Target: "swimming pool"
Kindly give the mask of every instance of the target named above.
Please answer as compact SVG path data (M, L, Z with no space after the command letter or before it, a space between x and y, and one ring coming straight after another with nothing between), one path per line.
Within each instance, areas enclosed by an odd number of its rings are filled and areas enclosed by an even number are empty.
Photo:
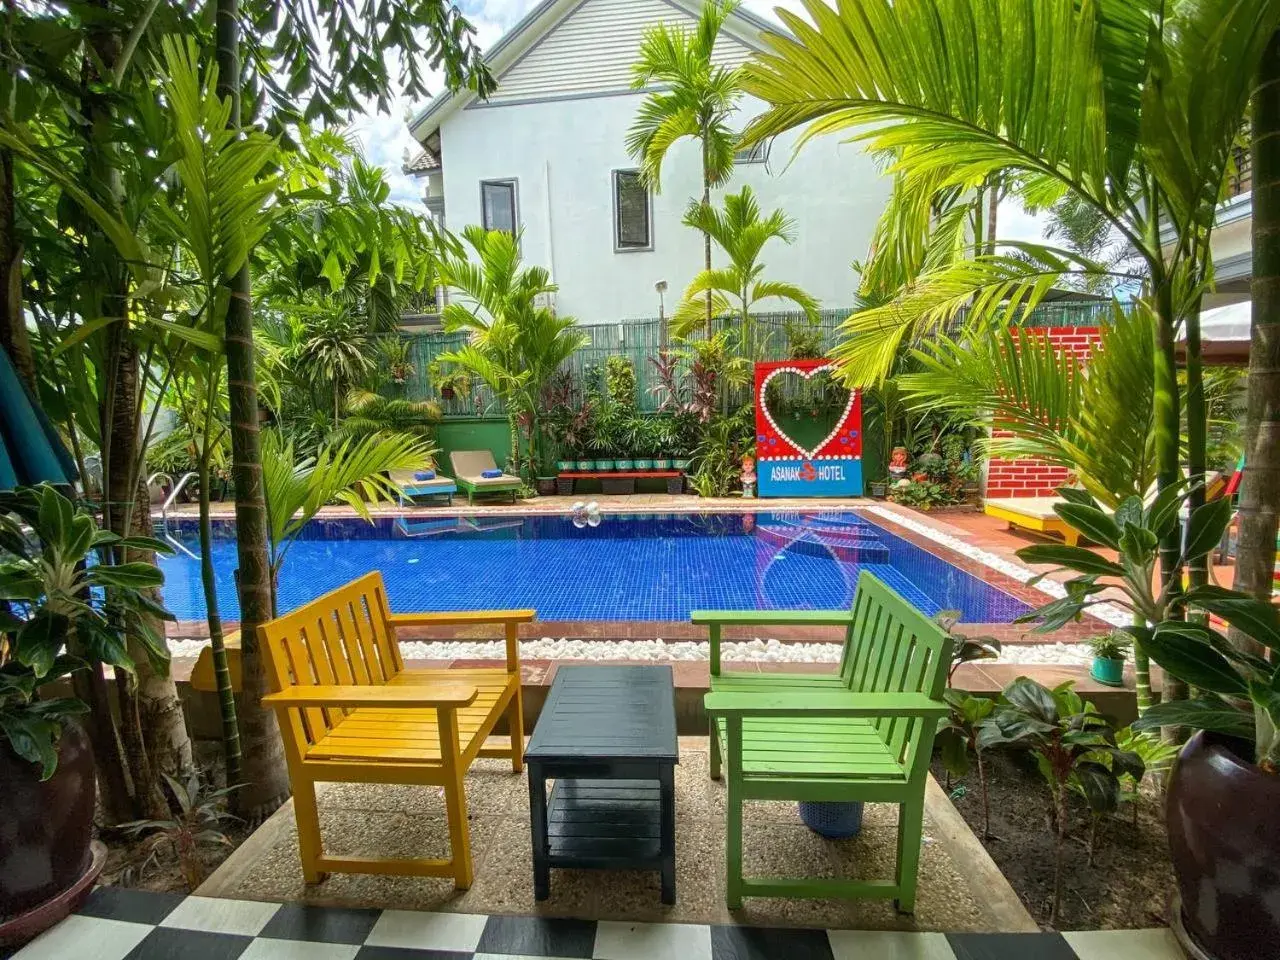
M579 528L564 516L514 516L381 518L371 525L356 518L310 522L287 555L278 588L282 613L371 570L381 570L397 612L534 607L543 621L687 621L692 609L815 609L848 607L859 570L870 569L926 614L957 608L966 622L1010 622L1030 610L1024 603L856 514L823 512L810 514L740 513L605 515L598 527ZM203 620L205 613L198 559L179 553L159 561L166 575L165 603L179 620ZM236 564L233 522L214 521L214 562L222 617L238 619L233 573ZM198 532L193 520L169 521L168 531L180 544L198 556Z

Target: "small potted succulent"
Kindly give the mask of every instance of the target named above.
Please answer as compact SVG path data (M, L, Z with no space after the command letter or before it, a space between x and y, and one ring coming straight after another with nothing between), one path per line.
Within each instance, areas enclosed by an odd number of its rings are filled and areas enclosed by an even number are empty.
M1091 638L1087 642L1093 653L1091 675L1094 680L1109 686L1123 686L1123 671L1127 653L1131 646L1131 639L1127 633L1117 629L1105 634Z

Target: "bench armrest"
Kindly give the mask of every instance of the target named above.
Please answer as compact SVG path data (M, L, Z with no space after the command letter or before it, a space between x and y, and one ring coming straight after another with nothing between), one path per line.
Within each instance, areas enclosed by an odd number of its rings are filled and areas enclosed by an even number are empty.
M801 610L797 611L775 610L695 610L691 612L691 622L695 624L720 625L773 625L848 626L854 621L851 610Z
M445 682L432 684L372 685L297 685L263 697L262 702L275 707L383 707L406 708L455 708L468 705L474 701L478 692L475 685L466 683Z
M438 625L463 625L521 623L533 622L536 618L536 611L531 609L514 609L508 610L439 612L393 613L386 619L389 625L395 627L429 626Z
M753 610L693 610L690 615L691 623L708 625L710 673L713 677L720 675L720 654L721 628L726 625L733 626L784 626L789 625L812 626L850 626L853 622L852 610L761 611Z
M441 625L473 625L500 624L504 625L506 664L509 673L520 674L518 624L533 622L536 618L536 609L512 609L507 610L404 613L390 615L387 622L393 630L400 627Z
M950 708L945 702L917 693L859 693L850 691L828 692L762 692L711 692L704 697L704 707L708 715L730 717L761 717L816 716L867 718L903 717L942 718L949 714Z

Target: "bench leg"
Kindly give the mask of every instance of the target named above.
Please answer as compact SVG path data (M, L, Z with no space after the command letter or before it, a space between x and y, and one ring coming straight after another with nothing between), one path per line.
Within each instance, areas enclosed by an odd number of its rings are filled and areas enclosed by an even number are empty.
M743 815L741 787L732 771L728 781L726 803L726 900L729 910L739 910L742 906L742 819Z
M924 798L922 789L917 797L901 804L899 814L896 882L898 887L898 896L895 901L895 906L901 913L914 913L914 907L922 840L922 825Z
M524 767L523 758L524 737L522 695L521 686L518 682L507 711L507 720L510 733L512 768L515 773L521 773Z
M445 795L452 861L454 869L455 887L460 890L468 890L473 883L473 866L470 846L465 794L463 783L460 777L445 785Z
M710 778L717 781L721 779L722 773L722 767L721 750L715 720L712 718L710 733Z
M297 777L293 784L293 801L305 884L316 884L325 880L328 874L321 871L318 865L323 853L314 782Z

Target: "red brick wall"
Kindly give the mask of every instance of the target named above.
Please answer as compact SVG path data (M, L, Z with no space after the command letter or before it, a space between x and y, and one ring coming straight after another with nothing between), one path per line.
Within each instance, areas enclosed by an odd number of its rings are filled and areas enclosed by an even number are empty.
M1068 481L1068 471L1064 468L1047 464L1035 459L1026 458L1018 460L1005 460L993 459L988 462L984 496L994 498L1052 496L1057 488ZM1046 335L1057 346L1087 361L1093 347L1101 338L1097 327L1056 327L1052 328L1028 328L1028 332ZM998 431L996 435L1010 435L1004 431Z

